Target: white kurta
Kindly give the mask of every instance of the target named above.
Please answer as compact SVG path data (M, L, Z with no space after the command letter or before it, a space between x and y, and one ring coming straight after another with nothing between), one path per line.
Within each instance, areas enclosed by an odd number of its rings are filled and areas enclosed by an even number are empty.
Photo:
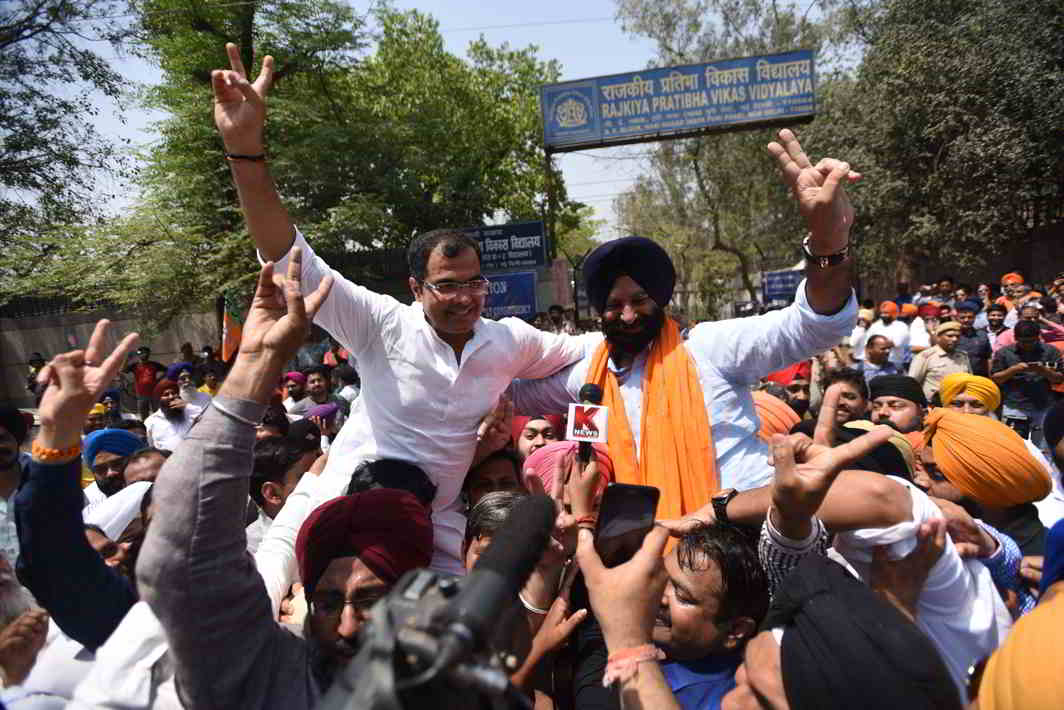
M829 316L818 315L807 303L804 280L799 286L795 303L784 309L758 316L698 324L683 343L695 365L711 427L721 485L745 490L771 482L772 470L767 461L768 447L756 436L760 427L750 388L764 376L834 346L850 333L856 318L857 305L853 296L839 313ZM585 384L593 352L603 336L598 333L589 336L587 355L581 362L546 379L515 382L512 391L516 413L566 413L568 402L578 401L579 389ZM618 372L619 387L633 439L639 447L641 427L644 372L648 351L644 351L625 372Z
M353 404L350 416L331 445L328 464L321 475L297 487L271 525L255 557L276 611L284 593L296 576L295 539L306 514L320 503L344 493L354 469L361 461L394 458L419 465L438 487L433 506L435 568L460 573L460 549L465 527L460 491L476 449L476 429L514 378L545 377L582 358L585 347L579 338L547 334L514 317L493 321L482 318L474 327L474 336L463 348L461 362L428 322L419 302L409 305L354 284L317 257L299 232L294 243L303 252L302 285L305 293L314 290L328 273L335 279L332 291L314 319L357 359L362 386L360 396ZM287 269L287 255L274 266L279 274Z

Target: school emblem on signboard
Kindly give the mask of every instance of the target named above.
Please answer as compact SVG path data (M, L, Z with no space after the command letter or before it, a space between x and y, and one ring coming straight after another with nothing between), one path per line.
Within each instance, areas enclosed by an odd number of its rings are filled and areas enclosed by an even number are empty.
M589 120L589 112L582 99L578 94L577 97L570 96L557 104L555 111L555 119L558 125L563 128L577 128L586 125Z
M541 89L541 108L546 136L563 135L574 141L586 140L597 134L600 130L598 113L596 103L596 88L589 82L576 82L567 84L555 90L546 91Z

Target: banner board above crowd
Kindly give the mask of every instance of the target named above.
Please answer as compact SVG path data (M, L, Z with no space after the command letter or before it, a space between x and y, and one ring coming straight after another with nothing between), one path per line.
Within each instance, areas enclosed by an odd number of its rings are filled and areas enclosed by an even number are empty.
M490 290L485 302L483 313L485 317L495 319L511 316L529 320L535 317L538 311L537 296L537 274L533 272L519 272L490 275Z
M462 231L478 241L481 248L481 263L483 272L487 274L508 269L538 267L548 264L548 250L543 221L533 221L466 229Z
M696 135L715 131L745 129L784 123L793 124L811 120L815 114L815 80L814 53L810 50L799 50L786 53L730 59L695 65L676 66L541 86L541 109L543 116L545 145L549 153Z
M762 276L762 283L763 299L766 304L776 301L783 301L790 302L794 300L797 288L804 277L804 270L796 269L765 272Z

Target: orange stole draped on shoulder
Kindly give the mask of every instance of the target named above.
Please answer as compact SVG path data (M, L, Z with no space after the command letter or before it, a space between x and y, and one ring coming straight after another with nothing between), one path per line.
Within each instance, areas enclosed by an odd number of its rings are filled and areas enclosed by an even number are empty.
M666 318L662 331L651 347L647 360L643 385L640 454L638 458L616 375L608 367L609 349L605 340L596 350L589 368L587 382L599 385L603 392L603 406L609 407L608 446L615 469L615 481L625 483L655 486L661 493L657 515L658 519L676 519L693 512L708 503L710 497L720 488L710 424L697 372L674 321Z

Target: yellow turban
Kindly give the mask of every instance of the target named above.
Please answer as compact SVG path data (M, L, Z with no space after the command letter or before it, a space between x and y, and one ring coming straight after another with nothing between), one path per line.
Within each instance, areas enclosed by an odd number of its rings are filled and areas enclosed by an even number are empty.
M949 481L967 496L989 507L1002 508L1043 499L1052 490L1049 474L1041 464L1031 456L1022 438L1007 426L989 417L963 413L942 407L934 409L925 420L924 440L932 446L937 467Z
M763 441L768 442L774 433L788 434L793 426L801 420L793 409L782 400L764 391L754 391L753 396L755 406L761 425L758 435Z
M1064 592L1057 591L1016 623L1004 643L989 659L979 688L978 703L980 710L1058 710L1064 707L1064 646L1060 642L1060 630L1064 628Z
M935 330L935 335L940 335L953 330L960 332L962 326L958 321L948 321L940 324Z
M966 393L977 398L992 412L1000 406L1002 397L1000 389L995 382L988 378L964 373L952 373L942 379L940 387L940 397L943 405L947 407L958 394Z

